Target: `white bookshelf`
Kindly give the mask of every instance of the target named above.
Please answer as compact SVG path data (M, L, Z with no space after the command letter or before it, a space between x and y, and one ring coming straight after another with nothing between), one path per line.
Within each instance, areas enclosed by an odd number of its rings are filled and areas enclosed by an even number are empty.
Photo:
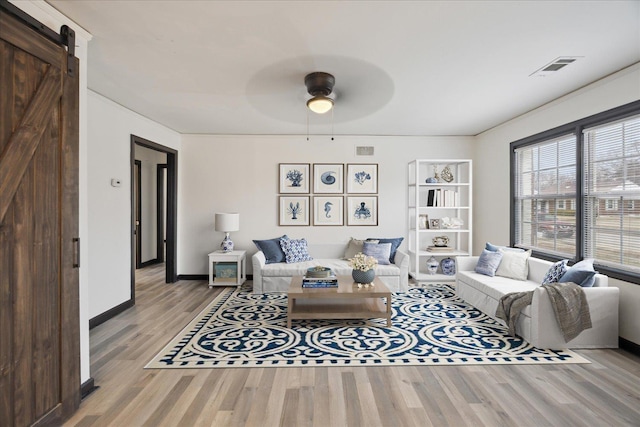
M442 275L440 266L436 275L427 273L427 261L432 255L440 262L443 258L470 255L472 248L472 161L468 159L426 159L413 161L408 164L408 247L410 258L410 276L419 282L454 282L455 276ZM463 222L460 228L421 228L421 217L427 215L429 220L447 218L460 218ZM427 247L433 245L432 239L437 236L448 236L450 250L434 252L428 251ZM426 179L434 176L434 166L440 175L445 167L449 167L454 179L450 182L446 182L441 178L437 183L427 183ZM446 190L447 202L445 206L435 204L436 194L440 193L440 202Z

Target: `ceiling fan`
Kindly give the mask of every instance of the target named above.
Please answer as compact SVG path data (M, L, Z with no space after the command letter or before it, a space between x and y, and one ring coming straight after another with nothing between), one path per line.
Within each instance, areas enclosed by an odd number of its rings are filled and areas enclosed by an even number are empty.
M335 82L334 76L325 72L314 72L305 76L305 85L309 94L313 97L308 100L306 104L309 109L315 113L319 114L323 114L329 111L333 108L334 103L333 99L328 96L331 95Z

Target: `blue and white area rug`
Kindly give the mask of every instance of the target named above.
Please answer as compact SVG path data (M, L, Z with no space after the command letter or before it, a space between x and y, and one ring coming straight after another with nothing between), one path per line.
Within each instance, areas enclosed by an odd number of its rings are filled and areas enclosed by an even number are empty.
M427 284L412 286L408 292L392 294L392 327L386 327L385 319L355 320L295 320L291 329L287 328L287 294L253 294L250 287L227 288L164 348L145 368L199 368L317 366L390 366L427 365L591 363L579 355L569 350L556 351L535 348L520 339L508 336L506 328L458 298L450 286Z

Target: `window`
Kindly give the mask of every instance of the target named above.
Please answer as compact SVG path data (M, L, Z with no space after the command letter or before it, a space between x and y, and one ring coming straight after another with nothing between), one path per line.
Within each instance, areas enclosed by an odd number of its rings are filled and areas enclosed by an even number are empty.
M512 198L513 202L511 235L512 245L532 249L536 255L549 259L571 258L575 261L592 257L597 268L605 274L640 284L640 100L630 104L577 121L512 143Z
M566 256L574 256L576 244L575 230L576 218L576 210L566 209L567 202L576 199L576 136L571 134L516 149L516 192L515 196L516 242L520 246Z
M635 210L635 200L640 199L640 115L619 121L584 130L584 162L585 166L584 181L584 227L585 237L584 256L596 259L598 263L616 268L627 268L640 273L640 217ZM605 206L604 210L600 209L601 203Z

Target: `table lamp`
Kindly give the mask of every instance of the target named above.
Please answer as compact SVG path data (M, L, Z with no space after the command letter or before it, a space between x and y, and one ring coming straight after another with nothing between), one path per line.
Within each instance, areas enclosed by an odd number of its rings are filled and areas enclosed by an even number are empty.
M233 231L239 231L239 213L215 213L215 231L225 232L225 236L223 240L220 245L221 252L231 252L234 248L234 244L229 235Z

